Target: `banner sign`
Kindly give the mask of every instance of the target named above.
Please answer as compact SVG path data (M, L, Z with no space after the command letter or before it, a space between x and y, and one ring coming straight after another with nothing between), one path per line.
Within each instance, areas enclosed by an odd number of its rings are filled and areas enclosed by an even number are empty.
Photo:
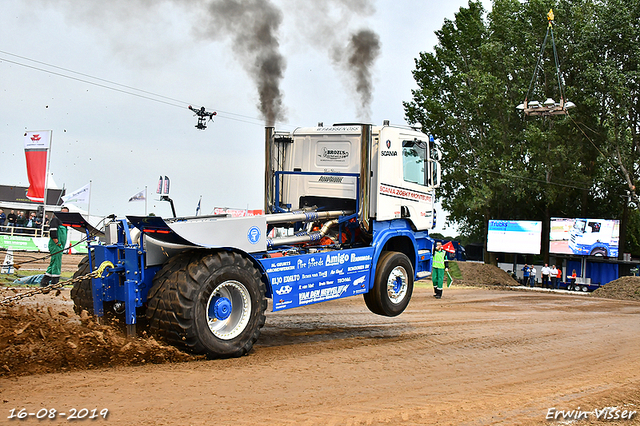
M61 197L65 203L79 203L88 204L90 200L90 183L77 190L67 195Z
M0 235L0 249L19 251L28 251L48 253L49 252L48 247L49 237L32 237L20 236ZM79 244L73 247L78 241L71 240L67 242L67 248L64 253L70 253L74 254L79 253L87 253L86 244Z
M31 201L40 202L44 202L44 195L46 183L47 163L47 158L51 143L52 131L30 131L25 133L24 144L28 179L30 185L26 195Z
M265 270L273 290L273 311L282 310L330 300L342 298L368 292L374 248L369 247L356 249L325 252L304 255L259 259Z
M540 254L541 246L542 221L496 220L489 220L487 240L487 252L494 252L528 254Z

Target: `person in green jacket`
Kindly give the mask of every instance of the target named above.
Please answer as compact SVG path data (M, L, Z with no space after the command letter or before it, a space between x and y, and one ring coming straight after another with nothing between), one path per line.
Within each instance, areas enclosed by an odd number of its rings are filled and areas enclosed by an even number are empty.
M435 251L433 256L432 271L432 280L435 292L434 297L439 300L442 296L443 290L443 284L445 271L448 271L448 261L446 256L446 252L443 250L441 242L436 243Z
M59 281L61 273L62 255L67 239L67 229L62 223L58 217L54 215L54 216L50 223L48 248L50 253L50 263L42 280L40 286L45 287L51 284L57 284ZM69 212L68 207L62 207L60 212Z

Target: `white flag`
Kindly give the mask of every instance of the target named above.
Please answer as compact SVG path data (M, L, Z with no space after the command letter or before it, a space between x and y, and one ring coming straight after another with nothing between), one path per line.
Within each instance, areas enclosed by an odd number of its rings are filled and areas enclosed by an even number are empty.
M88 204L90 196L90 183L81 188L67 195L61 197L64 203L81 203Z
M136 201L145 201L146 197L145 192L145 190L141 190L141 191L132 196L129 200L129 202Z

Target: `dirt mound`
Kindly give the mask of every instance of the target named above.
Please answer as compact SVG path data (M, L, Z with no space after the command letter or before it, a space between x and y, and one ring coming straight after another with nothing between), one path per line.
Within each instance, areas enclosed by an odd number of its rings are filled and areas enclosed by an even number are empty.
M618 279L608 283L604 286L597 289L591 294L595 297L600 297L623 300L633 300L640 301L640 277L622 277Z
M457 284L475 286L517 286L518 284L512 277L503 270L495 266L487 264L471 262L456 262L462 275L462 279L454 281Z
M189 361L199 358L180 351L174 347L161 344L151 337L128 339L119 331L109 326L96 324L92 319L85 315L81 317L68 313L68 310L55 308L51 306L31 308L21 306L0 309L0 376L24 375L127 365Z

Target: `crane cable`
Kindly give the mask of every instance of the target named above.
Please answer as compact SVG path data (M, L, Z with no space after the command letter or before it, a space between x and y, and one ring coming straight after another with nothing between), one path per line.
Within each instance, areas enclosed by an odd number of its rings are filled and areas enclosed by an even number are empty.
M547 15L548 23L547 30L537 61L534 71L525 99L527 101L532 91L534 84L537 79L539 70L542 69L541 63L544 55L544 52L550 33L554 57L554 60L556 72L556 76L560 93L561 103L564 99L564 89L561 82L560 73L560 69L555 39L553 31L554 17L553 11L551 8Z

